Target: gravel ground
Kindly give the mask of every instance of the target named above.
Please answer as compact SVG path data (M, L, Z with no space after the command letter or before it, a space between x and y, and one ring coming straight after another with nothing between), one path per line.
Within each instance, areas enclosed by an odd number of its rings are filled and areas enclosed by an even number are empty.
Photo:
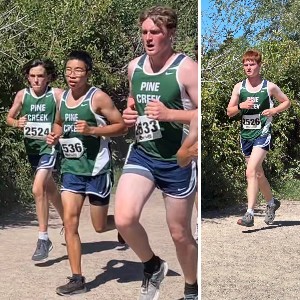
M35 264L30 260L36 245L37 231L38 231L36 218L33 212L20 213L16 212L0 219L0 268L1 272L0 289L0 299L19 300L54 300L63 298L55 293L56 287L66 282L66 277L71 275L66 252L64 237L60 235L61 223L56 213L52 210L51 214L49 234L54 246L48 261L44 263ZM72 296L72 299L128 300L137 299L142 278L142 268L136 256L130 248L123 247L116 241L117 234L115 230L100 234L95 233L90 221L88 203L85 203L81 217L79 230L81 235L83 254L82 259L83 273L86 278L89 291L85 294ZM156 191L146 205L142 217L142 222L148 232L151 245L154 251L169 263L169 271L166 278L161 286L161 300L177 300L182 298L184 282L181 274L181 270L176 258L175 250L166 225L164 203L159 192ZM112 199L109 213L113 213L114 199ZM195 225L195 214L192 221Z
M300 202L282 201L281 206L277 211L274 224L269 226L264 223L264 213L265 207L261 206L255 210L255 226L248 228L237 225L236 222L246 211L228 211L202 213L201 238L202 242L201 253L202 300L240 300L244 299L255 300L265 299L280 300L292 300L300 299L300 241L299 228Z

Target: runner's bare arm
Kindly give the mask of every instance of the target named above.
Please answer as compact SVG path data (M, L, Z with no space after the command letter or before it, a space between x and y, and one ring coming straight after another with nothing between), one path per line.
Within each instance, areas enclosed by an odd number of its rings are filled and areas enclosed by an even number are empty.
M115 106L111 98L104 92L99 90L94 95L92 101L92 106L94 110L97 114L103 115L109 121L109 125L99 127L89 126L85 120L78 120L75 124L75 130L80 133L84 135L108 136L110 137L123 135L127 133L127 128L122 118L121 114Z
M189 131L189 133L177 153L177 163L182 167L187 166L192 160L194 158L198 156L198 112L196 111L194 115L190 124Z
M270 95L272 96L280 102L281 103L277 106L269 109L264 110L262 113L262 115L268 116L272 116L286 110L290 107L291 103L289 99L281 90L277 85L271 82L269 82L268 85Z
M46 141L48 145L55 145L57 144L59 139L62 134L62 122L60 116L59 108L57 108L55 118L55 120L52 127L52 131L47 137Z
M58 110L59 109L61 100L64 90L60 88L54 88L54 94L56 102L56 110Z
M17 119L16 118L20 112L22 108L23 103L22 103L24 95L25 89L21 89L23 90L18 91L14 99L13 104L9 111L7 115L6 121L7 125L14 127L18 127L23 128L27 120L26 116L21 117L19 120Z
M138 115L137 111L135 109L134 104L134 100L132 96L131 90L132 86L131 84L132 72L133 74L134 67L137 62L139 58L136 58L129 63L128 70L128 75L129 87L130 93L127 102L127 107L123 112L122 117L127 127L131 127L135 125Z

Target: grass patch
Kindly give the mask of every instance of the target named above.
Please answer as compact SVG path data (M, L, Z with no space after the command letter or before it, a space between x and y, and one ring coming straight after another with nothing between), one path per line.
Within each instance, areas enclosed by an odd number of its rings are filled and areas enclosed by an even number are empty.
M274 190L276 191L275 196L279 198L279 199L290 200L294 200L299 201L300 199L300 180L294 179L286 179L278 182L274 185Z

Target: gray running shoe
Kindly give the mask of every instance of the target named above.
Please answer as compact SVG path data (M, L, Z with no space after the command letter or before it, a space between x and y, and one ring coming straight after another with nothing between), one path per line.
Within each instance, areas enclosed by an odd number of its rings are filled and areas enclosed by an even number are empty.
M166 262L162 260L161 259L161 264L160 268L156 273L150 274L144 272L144 277L141 288L139 300L155 300L159 299L159 288L161 283L165 277L168 271L168 266Z
M244 216L243 216L241 220L240 218L237 222L237 224L243 226L250 227L254 226L254 217L248 212L246 212Z
M275 199L274 200L274 205L271 206L267 205L266 211L265 220L264 220L267 225L269 225L273 224L275 217L275 211L279 208L281 204L279 200Z
M40 261L44 260L49 257L48 256L49 253L53 248L52 242L49 239L47 240L38 239L36 249L32 257L32 260L35 261Z
M64 296L69 296L71 295L85 293L87 290L85 283L85 277L82 276L81 278L69 277L66 278L70 280L69 281L67 284L60 286L56 289L56 293L59 295Z
M189 295L184 295L184 300L198 300L198 293L197 295L195 294L187 294Z

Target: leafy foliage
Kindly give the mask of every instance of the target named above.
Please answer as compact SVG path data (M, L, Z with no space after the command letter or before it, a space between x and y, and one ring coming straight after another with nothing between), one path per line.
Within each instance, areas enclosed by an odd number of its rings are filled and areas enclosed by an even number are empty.
M35 0L0 0L0 34L2 43L0 49L0 88L1 94L0 117L0 130L2 138L0 144L2 171L1 175L0 190L3 196L0 200L0 207L12 205L17 201L30 202L31 179L23 147L21 132L7 127L5 123L5 115L12 103L15 93L23 87L26 83L21 73L21 67L30 59L40 57L48 57L54 61L59 71L59 77L55 85L61 87L66 87L63 76L63 70L66 56L72 49L81 49L90 52L94 60L94 68L91 83L101 88L111 96L120 110L124 108L128 93L127 68L128 62L143 52L137 20L140 11L158 3L152 0L148 1L142 0L137 1L129 0L120 1L114 0L70 0L66 1L50 0L45 1ZM179 19L178 33L176 39L176 49L184 52L193 57L194 53L193 49L197 39L197 1L193 0L184 1L167 0L160 3L164 5L169 5L178 11ZM121 164L128 146L124 138L116 138L114 146L114 157L117 164Z
M215 14L222 14L223 22L230 25L231 31L229 35L224 34L224 29L212 27L212 31L204 33L202 39L206 39L203 44L201 74L202 72L202 88L201 92L202 100L202 177L203 207L217 206L218 207L244 199L246 185L244 160L240 150L239 141L239 129L240 125L239 116L229 119L226 114L226 110L234 85L245 77L242 69L241 58L244 52L250 48L255 48L263 53L263 61L262 76L272 82L276 83L281 89L292 100L292 107L288 110L273 118L273 149L268 155L265 164L265 170L269 179L275 182L299 177L299 109L300 83L298 71L299 66L299 45L293 33L297 25L288 24L287 20L292 20L296 15L290 16L292 7L300 6L293 1L280 1L283 9L275 14L275 1L229 1L217 0L212 2L216 8ZM234 36L240 29L242 25L245 33L239 37ZM273 35L268 34L274 29L273 19L279 24ZM255 31L248 31L253 27L256 31L255 39L251 34ZM212 32L216 33L216 29L220 31L219 35L209 36ZM235 19L243 17L242 23ZM256 23L260 25L255 28Z

